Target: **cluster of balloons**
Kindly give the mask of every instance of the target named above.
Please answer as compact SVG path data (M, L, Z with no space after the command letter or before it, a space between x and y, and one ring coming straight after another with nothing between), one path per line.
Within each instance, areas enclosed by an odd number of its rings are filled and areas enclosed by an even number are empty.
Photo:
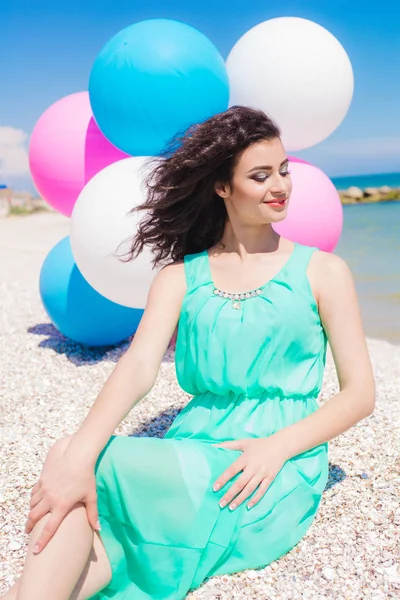
M135 333L145 305L150 284L155 275L151 267L151 251L144 251L131 262L120 262L115 254L129 249L123 242L134 235L138 217L127 212L144 200L143 179L147 172L147 159L158 154L174 135L236 104L261 108L276 121L282 132L282 140L286 150L295 151L309 147L328 137L344 119L350 105L354 85L352 67L346 52L334 36L314 22L294 17L283 17L263 22L246 32L233 47L226 61L206 36L188 24L168 19L152 19L136 23L119 32L104 45L92 67L87 90L64 97L48 108L38 120L32 133L29 150L30 171L38 192L54 208L71 219L70 235L59 242L50 252L42 266L40 288L43 303L52 322L67 337L91 347L117 343ZM273 226L282 236L332 252L340 237L343 218L340 199L330 179L318 167L290 156L293 188L287 219Z

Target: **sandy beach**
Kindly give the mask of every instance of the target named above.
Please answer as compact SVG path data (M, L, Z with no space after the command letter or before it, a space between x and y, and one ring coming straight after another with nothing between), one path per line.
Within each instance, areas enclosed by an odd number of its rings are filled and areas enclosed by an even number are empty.
M29 537L23 532L28 514L31 488L38 480L47 451L56 439L76 431L116 363L127 347L127 342L109 350L88 350L62 336L51 323L41 303L38 284L41 265L52 247L69 233L69 218L50 212L0 219L0 256L1 278L0 345L1 359L0 402L0 594L4 593L20 575ZM376 409L373 414L329 443L330 477L316 518L304 538L287 554L263 569L212 578L188 596L189 600L212 599L226 600L237 599L277 600L308 599L358 600L366 598L376 600L400 597L399 549L400 545L400 347L385 341L367 339L377 385ZM175 373L173 347L164 356L156 384L151 391L130 413L116 430L115 434L162 437L179 410L191 399L178 385ZM327 402L339 389L330 349L319 404Z

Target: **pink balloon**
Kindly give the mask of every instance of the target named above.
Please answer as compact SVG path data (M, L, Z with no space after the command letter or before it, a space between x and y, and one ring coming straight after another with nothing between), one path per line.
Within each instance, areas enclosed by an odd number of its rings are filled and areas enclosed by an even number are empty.
M301 162L293 162L290 169L293 186L285 219L272 225L275 231L280 235L298 243L317 247L322 251L332 252L339 241L343 225L343 209L339 195L333 183L325 173L313 165Z
M287 155L290 163L294 162L306 164L311 164L309 162L294 156Z
M97 173L107 166L128 156L110 143L103 135L95 123L90 105L89 95L86 91L72 94L64 97L53 104L41 115L33 130L29 147L29 162L31 175L38 192L53 208L67 216L71 216L74 205L80 193L88 181Z

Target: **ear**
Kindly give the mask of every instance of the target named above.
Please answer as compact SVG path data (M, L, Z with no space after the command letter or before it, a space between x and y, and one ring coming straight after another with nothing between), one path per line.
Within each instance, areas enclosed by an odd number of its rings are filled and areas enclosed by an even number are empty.
M228 183L219 181L215 183L214 190L221 198L225 198L229 196L230 194L230 187Z

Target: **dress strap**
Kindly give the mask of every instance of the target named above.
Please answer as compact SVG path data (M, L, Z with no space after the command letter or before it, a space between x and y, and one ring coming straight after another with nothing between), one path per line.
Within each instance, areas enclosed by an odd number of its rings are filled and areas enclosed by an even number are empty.
M299 284L303 284L305 283L308 288L309 283L306 271L309 263L312 256L315 251L319 250L319 248L314 246L309 246L297 243L295 253L292 258L289 265L290 277L291 282L295 282Z
M313 253L318 249L317 247L305 245L304 244L296 243L297 248L296 255L294 261L297 267L301 265L306 269Z

